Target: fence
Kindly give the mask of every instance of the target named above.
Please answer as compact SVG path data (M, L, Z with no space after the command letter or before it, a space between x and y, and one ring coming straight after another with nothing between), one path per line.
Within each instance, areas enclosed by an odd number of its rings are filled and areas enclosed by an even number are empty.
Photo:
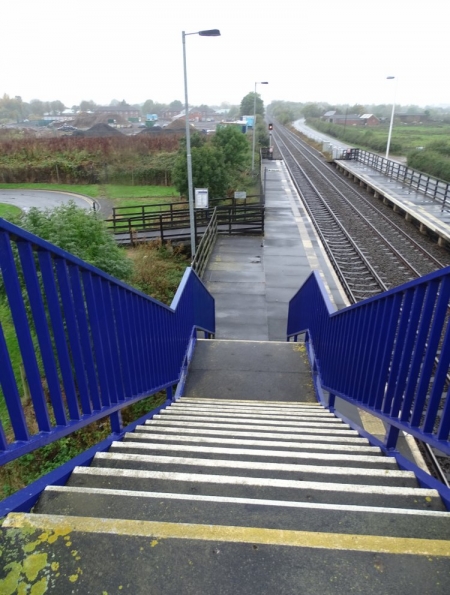
M214 334L214 300L192 269L187 269L170 307L163 304L115 279L66 252L0 218L0 268L4 282L0 287L0 305L9 312L0 325L0 383L4 399L3 423L0 423L0 465L73 432L105 416L109 416L113 432L121 432L120 409L165 388L171 389L179 380L184 359L196 329ZM25 412L17 370L12 353L20 354L30 395L32 416Z
M314 271L290 302L288 321L288 339L306 331L311 360L319 382L323 389L330 393L330 406L334 404L336 395L374 414L388 425L385 446L389 449L395 448L399 431L402 430L450 455L450 400L448 379L450 360L450 327L449 323L450 267L336 312L329 300L319 275Z
M218 231L217 214L217 208L215 208L213 214L198 246L193 260L191 264L192 269L196 272L200 279L202 279L217 238Z
M446 208L447 202L450 198L450 184L442 180L437 179L394 161L392 161L381 156L361 149L352 149L349 151L344 151L342 157L344 159L356 160L376 170L381 172L389 178L394 179L411 188L441 203L442 209Z
M141 216L124 217L115 220L114 225L110 222L109 229L114 232L119 243L135 243L144 241L159 240L183 241L190 238L190 218L188 209L178 210L175 209L160 213L151 213ZM204 233L216 209L217 217L218 233L237 234L264 234L264 206L250 204L234 206L218 206L210 209L195 209L195 236L197 245L197 236Z

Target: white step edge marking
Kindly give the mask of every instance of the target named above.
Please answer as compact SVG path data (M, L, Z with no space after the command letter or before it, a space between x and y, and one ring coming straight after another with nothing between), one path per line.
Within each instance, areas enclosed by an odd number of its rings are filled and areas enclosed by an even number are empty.
M333 415L317 414L301 414L291 413L287 414L251 412L230 412L226 410L218 410L214 409L206 411L183 408L173 408L171 406L163 410L157 415L180 415L192 417L194 416L209 417L215 416L226 417L231 417L239 419L243 419L251 417L253 419L285 420L291 420L295 421L302 420L306 422L310 421L330 424L331 423L344 423Z
M295 424L316 426L329 428L333 426L347 428L350 426L334 416L330 418L294 416L291 415L274 417L270 415L264 415L254 414L248 415L244 414L226 413L217 412L204 414L202 413L193 413L179 410L173 411L168 408L155 415L153 419L171 419L207 421L217 421L226 422L235 421L235 423L260 423L278 425L281 421L287 425L297 425Z
M133 442L113 441L109 450L117 448L147 450L176 451L197 453L228 454L238 456L244 455L280 458L294 458L310 460L337 461L350 461L364 463L375 463L383 465L388 465L397 466L395 459L392 457L363 455L323 453L299 452L235 448L187 445L181 444L162 444L156 443L148 444L141 442Z
M260 407L258 408L246 406L221 406L193 404L186 404L175 402L170 405L170 409L175 410L214 412L220 411L227 412L233 412L240 413L244 412L253 413L261 413L277 415L298 415L324 417L334 417L332 413L325 411L327 410L314 411L298 409L288 409L277 407Z
M304 435L300 433L264 432L256 432L236 431L234 432L222 430L195 429L180 427L168 427L158 426L157 432L165 432L174 434L204 434L209 435L257 438L273 438L291 440L310 440L313 438L309 435ZM318 441L323 442L337 442L365 445L369 443L367 439L359 437L317 436ZM152 432L151 425L140 426L138 425L135 429L136 432Z
M236 416L202 416L173 414L169 416L165 415L157 414L153 416L153 420L165 420L167 424L170 420L194 422L205 422L247 424L257 425L258 424L268 426L272 425L279 426L281 422L285 427L293 426L294 427L308 427L330 429L351 429L349 424L339 423L339 420L325 421L313 421L307 420L297 421L290 418L283 420L264 419L251 417L236 418Z
M266 478L198 474L192 473L165 472L123 469L92 467L75 467L73 471L74 475L83 475L113 477L125 477L141 479L153 479L157 480L215 484L281 488L290 489L323 491L328 492L340 492L364 494L400 496L419 498L439 498L438 491L430 489L390 486L382 486L317 482Z
M227 423L221 423L190 421L185 421L173 419L152 419L145 422L146 426L180 427L199 428L208 428L231 429L244 430L282 432L286 433L293 432L297 430L302 433L315 434L324 434L340 436L359 436L358 431L350 429L314 427L310 429L309 425L298 427L297 425L285 427L284 424L275 427L266 425L259 425Z
M175 500L184 500L198 502L208 502L226 504L235 504L267 506L287 508L357 512L363 512L412 516L421 516L440 517L450 519L450 512L425 509L424 510L355 505L317 503L256 499L200 495L124 490L104 488L61 486L46 486L45 491L65 493L73 493L144 498Z
M267 447L271 446L275 447L294 448L314 450L325 450L358 451L362 453L380 453L380 448L360 445L334 444L323 444L312 442L292 442L288 441L284 442L265 440L247 440L231 438L216 438L192 436L161 434L148 431L144 433L136 432L125 434L125 438L149 440L160 440L169 441L174 440L184 442L213 443L224 444L234 444L242 446L254 446Z
M95 455L94 459L99 460L112 460L175 465L185 465L207 467L216 467L240 469L251 469L271 471L278 471L312 473L328 475L351 475L369 477L400 478L407 479L415 479L414 473L409 471L358 468L354 467L343 467L321 466L281 463L258 462L231 460L210 459L166 456L100 452Z
M316 402L312 403L285 401L241 399L223 399L205 398L183 397L176 403L204 403L233 404L239 404L256 406L260 405L267 406L274 406L314 408L324 408L321 404Z

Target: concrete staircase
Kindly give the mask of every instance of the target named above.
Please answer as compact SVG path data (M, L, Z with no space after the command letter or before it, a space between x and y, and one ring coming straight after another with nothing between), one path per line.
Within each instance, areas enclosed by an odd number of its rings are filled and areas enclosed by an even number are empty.
M193 364L192 379L185 396L110 447L109 452L96 454L90 467L76 467L66 485L47 487L32 513L10 515L5 522L4 562L16 547L17 580L31 590L45 579L49 593L217 594L327 594L343 592L368 593L448 593L450 582L450 519L436 491L420 488L413 473L399 470L393 458L387 457L331 413L315 402L302 402L301 392L294 400L264 399L275 387L267 386L247 399L224 398L230 391L224 377L253 375L257 386L254 355L259 357L262 376L269 370L275 378L280 370L304 380L305 356L295 344L258 344L212 341L202 343ZM218 398L198 395L214 381ZM41 564L38 572L27 572L32 557ZM228 367L233 359L234 371Z

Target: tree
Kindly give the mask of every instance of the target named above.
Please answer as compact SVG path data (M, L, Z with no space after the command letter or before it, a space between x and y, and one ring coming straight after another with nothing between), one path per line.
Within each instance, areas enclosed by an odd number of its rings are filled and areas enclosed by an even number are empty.
M19 217L17 224L21 227L69 252L113 276L125 281L130 279L132 274L132 264L124 250L118 247L112 236L107 230L103 221L94 211L90 211L77 207L72 201L53 209L41 210L33 208Z
M323 115L324 111L323 107L321 104L313 103L307 103L303 108L303 116L306 118L317 118Z
M169 109L176 111L182 111L184 107L184 104L179 100L173 100L169 105Z
M58 100L55 100L50 102L50 110L53 116L54 115L59 115L64 111L65 107L65 106L62 102Z
M230 177L225 161L223 153L221 149L210 144L205 144L199 147L192 147L192 165L193 187L204 188L209 188L210 197L225 197L228 186ZM184 196L188 196L187 166L186 151L181 150L178 155L173 169L172 176L173 182L178 191Z
M242 100L240 106L240 116L248 115L252 115L254 113L255 99L255 93L251 92L246 95ZM264 117L265 110L264 109L264 104L259 94L257 92L256 97L256 113Z
M217 129L215 134L212 139L212 144L221 150L226 164L232 168L234 168L242 170L248 163L250 159L250 149L248 141L245 135L239 130L233 126L222 126Z
M94 111L97 106L97 105L94 101L90 100L82 100L80 104L79 108L81 112L83 112Z

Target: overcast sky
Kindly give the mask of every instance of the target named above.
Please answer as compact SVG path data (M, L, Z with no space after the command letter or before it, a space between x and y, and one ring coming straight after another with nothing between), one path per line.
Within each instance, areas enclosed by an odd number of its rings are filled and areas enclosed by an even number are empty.
M0 37L0 94L19 95L24 99L59 100L70 107L84 99L107 105L113 98L139 104L148 99L167 103L175 99L184 100L181 32L218 28L222 37L209 38L193 35L186 38L189 96L190 104L240 103L242 97L254 89L255 81L268 81L269 85L257 87L266 105L274 99L297 101L326 101L330 103L391 103L396 92L396 103L426 105L450 104L450 3L446 0L429 0L419 3L408 0L379 0L372 2L361 0L223 0L78 0L71 2L56 0L3 0L1 9L2 29ZM398 82L385 80L388 75L397 76Z

